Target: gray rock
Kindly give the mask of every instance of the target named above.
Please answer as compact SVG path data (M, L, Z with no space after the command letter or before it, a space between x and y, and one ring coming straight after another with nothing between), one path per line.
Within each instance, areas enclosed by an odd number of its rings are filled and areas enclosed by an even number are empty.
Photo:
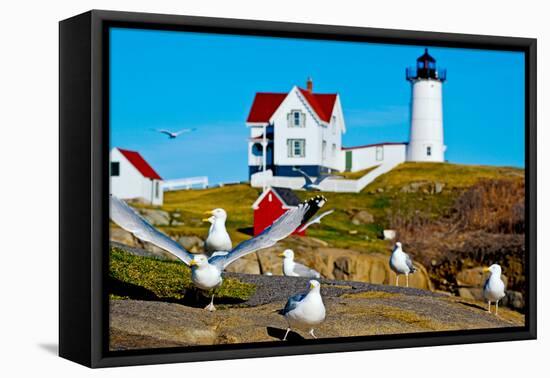
M351 221L354 225L369 224L374 222L374 218L372 214L365 210L360 210L353 215Z
M445 184L440 182L436 182L434 188L436 194L440 194L445 186Z
M509 307L516 310L520 310L524 309L525 305L525 301L523 296L521 292L520 292L509 290L510 291L506 291L506 296L502 301L502 305Z
M194 252L194 250L202 249L204 246L204 241L200 238L196 236L183 236L179 237L178 241L183 247L189 251Z
M168 212L162 210L152 209L139 209L139 213L148 221L155 226L166 226L170 225L170 216Z

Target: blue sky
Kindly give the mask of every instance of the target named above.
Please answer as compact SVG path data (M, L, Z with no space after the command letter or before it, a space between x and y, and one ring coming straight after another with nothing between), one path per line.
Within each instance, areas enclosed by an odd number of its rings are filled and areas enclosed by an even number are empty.
M202 175L208 175L211 183L247 180L247 138L249 134L245 121L256 91L287 92L294 85L305 87L306 77L311 76L314 82L314 92L340 94L348 131L344 136L344 146L350 146L389 141L406 141L408 137L410 86L405 79L405 67L414 65L426 46L407 46L206 34L111 28L110 58L111 80L110 105L111 145L139 151L165 179ZM445 143L448 147L446 157L452 163L524 166L524 58L523 53L430 47L439 67L447 68L447 80L443 89ZM159 128L173 129L198 128L194 132L172 140L151 130Z

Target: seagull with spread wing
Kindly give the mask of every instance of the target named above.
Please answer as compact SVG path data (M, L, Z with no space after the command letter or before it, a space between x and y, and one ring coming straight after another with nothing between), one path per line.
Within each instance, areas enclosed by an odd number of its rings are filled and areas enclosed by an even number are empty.
M239 244L233 250L215 252L209 257L202 254L194 255L190 253L178 243L156 229L124 202L116 197L111 196L110 205L110 217L119 226L139 239L153 244L171 253L187 265L191 267L192 271L191 278L194 285L203 290L210 290L219 287L223 281L222 273L227 266L238 259L253 252L273 246L279 241L287 237L304 224L327 202L323 196L315 196L288 210L273 222L274 223L258 235ZM213 294L211 301L205 309L215 311Z
M301 174L304 178L305 179L305 183L302 187L302 189L304 189L308 191L319 191L321 190L320 185L325 179L333 177L337 177L336 176L330 175L320 175L313 180L306 172L299 168L293 167L292 170L297 172Z
M168 136L170 140L171 139L174 139L180 135L185 133L189 133L196 130L196 128L191 128L193 129L188 128L173 132L165 129L158 129L154 131L157 131Z

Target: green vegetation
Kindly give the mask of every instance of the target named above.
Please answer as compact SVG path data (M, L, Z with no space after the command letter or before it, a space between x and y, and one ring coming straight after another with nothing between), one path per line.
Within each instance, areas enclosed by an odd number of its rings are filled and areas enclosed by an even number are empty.
M183 300L187 290L193 287L191 280L191 271L184 263L162 260L151 257L136 256L117 248L110 248L110 292L111 299L159 299L179 302ZM255 291L255 285L241 282L232 278L225 278L221 286L216 292L216 296L222 301L238 302L248 300Z
M336 175L343 177L345 179L355 180L359 179L371 171L378 167L379 166L374 166L366 169L355 172L341 172Z
M355 249L359 251L389 253L389 243L380 239L383 230L392 226L396 218L401 218L403 214L420 214L423 219L439 219L447 216L459 195L477 182L488 179L502 179L523 180L524 170L515 168L448 164L449 163L404 163L378 178L360 193L322 193L328 198L327 209L336 209L334 213L323 219L322 225L314 225L308 231L308 235L322 240L334 247ZM228 213L227 227L233 241L234 245L249 238L253 222L253 211L251 207L262 189L252 188L247 183L203 190L186 190L165 193L165 204L161 209L180 215L176 218L184 224L162 228L171 235L195 235L205 239L210 224L202 221L205 211L218 207L224 208ZM353 215L361 211L366 211L374 217L374 222L352 223ZM295 191L302 200L308 198L316 193L301 191Z

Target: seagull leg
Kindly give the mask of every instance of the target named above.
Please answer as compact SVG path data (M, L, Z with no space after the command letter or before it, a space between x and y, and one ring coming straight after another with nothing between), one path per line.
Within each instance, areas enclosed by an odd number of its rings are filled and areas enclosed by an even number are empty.
M399 282L398 284L399 280L398 282L399 276L399 274L396 274L396 286L399 286Z
M312 328L309 333L310 333L311 336L315 339L317 339L316 335L314 333L314 329Z
M498 302L499 302L497 299L495 306L495 315L498 316Z
M488 301L488 310L487 310L490 314L491 310L491 303L492 302Z
M408 273L404 274L406 275L406 287L409 287L409 284Z
M211 302L204 308L207 310L211 312L216 311L216 309L213 303L214 302L214 298L215 294L213 294L211 300Z
M287 328L284 338L283 337L282 341L286 341L287 339L287 337L289 333L291 330L290 326L289 328Z

